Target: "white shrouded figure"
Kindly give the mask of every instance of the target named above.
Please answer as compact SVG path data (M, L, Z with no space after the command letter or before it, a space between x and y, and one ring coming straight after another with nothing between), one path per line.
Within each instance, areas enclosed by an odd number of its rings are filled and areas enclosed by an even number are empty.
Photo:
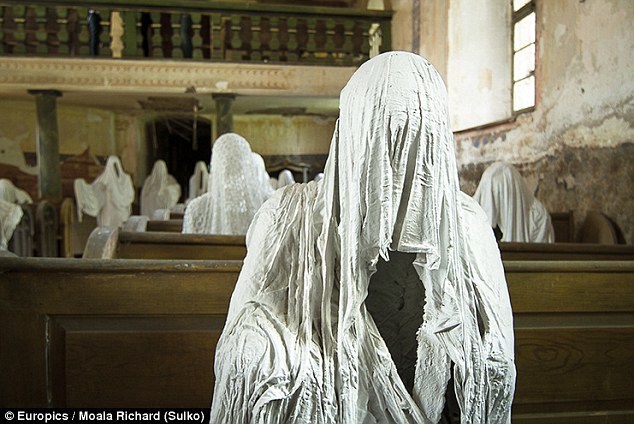
M258 181L261 186L262 199L262 203L268 199L273 193L277 187L273 187L270 181L270 177L266 170L266 166L264 160L261 155L255 152L251 152L256 169L258 177Z
M23 213L22 209L19 205L32 203L32 199L27 192L16 187L11 180L3 178L0 181L0 250L6 250L9 242L14 232L22 217Z
M257 210L273 191L262 184L263 177L262 170L256 163L249 144L242 136L234 133L226 133L220 137L213 143L208 192L190 202L185 211L183 222L183 233L214 234L241 235L245 234Z
M287 169L283 169L279 174L278 177L278 181L277 188L281 188L291 184L294 184L295 182L293 175L291 171Z
M16 187L11 180L4 178L0 179L0 200L3 200L7 202L20 205L33 203L31 196L27 192Z
M131 214L131 205L134 200L135 192L131 177L123 171L119 158L115 156L110 156L102 173L90 185L83 179L75 179L74 187L78 213L80 222L83 213L96 217L98 226L105 226L113 228L121 227Z
M518 171L512 166L503 162L495 162L484 171L474 197L486 213L492 228L498 227L502 234L501 242L554 242L554 232L549 214L541 202L536 199L530 191Z
M23 216L22 208L19 205L0 199L0 250L7 250L9 241L12 237L15 230Z
M176 205L181 193L181 187L174 177L169 174L166 163L162 160L157 160L154 164L153 168L149 176L145 179L141 193L141 214L151 218L156 210L163 209L168 210Z
M197 197L202 195L207 192L208 188L209 171L206 163L202 161L198 161L195 165L193 175L190 177L189 182L188 201L190 201Z
M339 116L322 182L291 185L279 190L259 210L247 235L247 255L231 300L225 327L216 348L214 397L211 409L211 422L309 422L314 423L439 422L452 365L455 389L463 423L509 423L515 380L512 313L500 254L484 213L474 200L460 193L445 88L438 73L424 58L407 52L389 52L369 60L358 69L341 93ZM424 296L416 312L420 325L409 330L416 359L409 364L396 364L381 332L382 312L370 312L366 302L371 278L379 265L402 267L390 260L407 256L412 270L396 287L415 286ZM411 395L399 375L399 366L414 368Z

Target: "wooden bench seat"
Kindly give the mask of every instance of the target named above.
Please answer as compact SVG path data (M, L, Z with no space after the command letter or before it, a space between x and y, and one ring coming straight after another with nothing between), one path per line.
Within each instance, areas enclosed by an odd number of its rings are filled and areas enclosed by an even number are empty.
M503 260L550 260L563 261L576 260L580 261L595 260L634 260L634 245L606 245L586 243L528 243L506 242L499 242L499 247Z
M513 411L513 423L617 423L634 422L634 393L632 389L634 354L634 262L607 261L581 262L534 261L504 262L514 315L517 379Z
M0 403L5 407L29 406L34 407L209 407L213 385L212 365L215 346L223 325L229 301L240 267L240 262L0 258L0 380ZM630 261L505 261L504 265L514 311L516 347L517 383L513 411L513 423L581 422L585 423L630 422L634 419L634 394L632 390L634 354L634 262Z
M213 235L187 234L164 232L133 232L113 230L105 228L97 228L90 236L84 252L84 258L154 259L181 259L204 260L242 260L246 255L245 236Z
M28 258L0 258L0 404L5 407L209 407L213 387L213 353L224 323L229 302L242 262L111 260Z
M155 231L160 232L170 232L181 233L182 231L183 219L170 219L168 220L150 220L147 222L146 231L151 232Z

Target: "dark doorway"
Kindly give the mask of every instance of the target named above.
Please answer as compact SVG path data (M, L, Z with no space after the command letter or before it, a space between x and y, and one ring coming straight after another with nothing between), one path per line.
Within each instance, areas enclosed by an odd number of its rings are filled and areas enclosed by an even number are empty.
M164 160L171 175L175 177L181 186L181 202L188 198L188 191L189 179L194 171L194 167L197 161L202 161L209 165L211 156L212 124L207 119L198 118L194 129L194 118L188 117L167 116L148 123L147 131L149 146L149 171L155 161L160 159ZM194 134L196 138L194 143Z

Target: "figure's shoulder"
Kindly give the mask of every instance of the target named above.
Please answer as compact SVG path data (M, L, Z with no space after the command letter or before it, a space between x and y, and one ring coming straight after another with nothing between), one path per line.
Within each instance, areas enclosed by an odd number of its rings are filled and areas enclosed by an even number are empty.
M315 199L316 191L314 190L313 183L304 184L300 183L296 183L276 190L262 205L258 210L255 215L247 233L247 245L254 236L258 238L277 237L277 233L284 232L284 228L294 227L295 221L305 216L308 211L312 209L310 205Z

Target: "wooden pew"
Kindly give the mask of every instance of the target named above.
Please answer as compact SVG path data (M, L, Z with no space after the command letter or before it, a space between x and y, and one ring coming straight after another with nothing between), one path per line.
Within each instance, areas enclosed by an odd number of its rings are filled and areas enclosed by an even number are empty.
M213 353L224 323L229 300L242 262L109 260L0 257L0 404L5 407L209 407L213 388Z
M569 211L567 212L552 212L550 213L552 225L554 230L556 242L575 242L573 211Z
M72 198L65 198L62 202L60 208L60 235L61 239L60 256L70 258L77 257L81 257L85 248L88 239L91 233L97 226L96 218L83 213L81 223L77 216L77 210L75 202Z
M212 363L215 346L223 325L230 296L240 268L240 262L112 260L25 258L0 258L0 373L0 403L4 407L208 407L212 396ZM517 383L513 411L513 423L542 423L579 422L583 423L630 422L634 419L634 395L632 391L634 352L634 262L564 262L508 261L504 264L514 311L516 347Z
M246 254L245 236L206 235L159 232L130 232L96 228L89 238L84 254L84 258L156 259L230 260L243 260Z
M168 220L150 220L147 222L146 231L165 232L170 232L181 233L182 231L183 219L170 219Z
M542 260L565 261L572 260L576 261L599 260L634 260L634 245L606 245L586 243L532 243L498 242L501 254L503 260Z
M513 410L513 424L585 423L619 423L634 422L634 392L631 387L634 377L634 262L556 262L506 261L504 265L514 313L517 381Z
M26 257L34 256L35 218L31 206L27 204L21 206L23 214L21 219L15 229L11 239L8 245L8 250L19 256Z

